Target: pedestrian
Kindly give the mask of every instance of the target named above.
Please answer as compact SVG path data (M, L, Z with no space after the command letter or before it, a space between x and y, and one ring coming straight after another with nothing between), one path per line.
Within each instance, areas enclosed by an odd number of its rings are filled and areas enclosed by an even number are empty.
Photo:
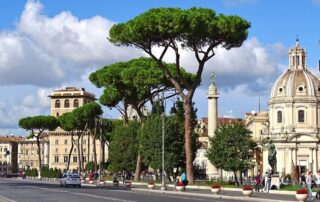
M265 172L265 173L262 177L261 188L262 192L266 191L266 185L265 181L267 174L267 172Z
M306 179L304 171L302 174L301 172L300 182L300 186L304 187L305 185L306 187Z
M188 185L187 175L186 174L184 170L183 171L180 178L181 182L184 186L184 191L187 184Z
M316 199L320 199L320 170L318 170L318 171L315 177L316 177L315 181L316 179L315 183L316 181L317 189L318 189L316 195Z
M308 199L306 200L311 201L313 200L312 191L312 171L309 171L306 178L306 186L308 190Z
M255 177L256 186L255 189L256 192L260 192L261 180L261 178L260 171L258 171L256 176Z
M270 172L270 169L267 173L267 190L268 194L271 188L271 184L272 174L272 169Z

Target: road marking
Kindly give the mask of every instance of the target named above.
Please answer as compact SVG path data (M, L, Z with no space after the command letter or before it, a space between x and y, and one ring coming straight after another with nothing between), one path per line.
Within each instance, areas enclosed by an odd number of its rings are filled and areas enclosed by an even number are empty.
M11 200L1 195L0 196L0 201L3 202L17 202L13 200Z
M137 190L139 191L133 190L131 190L130 194L143 195L155 196L154 195L162 196L170 198L175 198L188 200L197 201L212 201L212 199L205 199L207 198L200 199L195 197L189 196L191 197L183 196L179 196L169 195L162 193L156 192L148 193L148 191L147 190L143 191ZM112 191L123 192L127 192L128 194L128 191L120 190L114 190Z
M113 201L126 202L136 202L136 201L120 199L111 197L107 197L95 195L92 194L80 193L67 191L54 189L52 188L44 188L36 187L37 189L40 189L48 191L53 191L57 192L66 193L77 195L86 196L99 199L104 199ZM27 186L25 187L29 187L36 188L34 187L36 186Z

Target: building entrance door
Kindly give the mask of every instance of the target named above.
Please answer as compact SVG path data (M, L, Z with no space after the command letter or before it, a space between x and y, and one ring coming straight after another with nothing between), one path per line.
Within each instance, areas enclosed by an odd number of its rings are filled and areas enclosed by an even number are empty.
M301 175L301 173L306 173L306 171L307 161L305 160L300 160L299 163L298 168L299 166L299 175Z

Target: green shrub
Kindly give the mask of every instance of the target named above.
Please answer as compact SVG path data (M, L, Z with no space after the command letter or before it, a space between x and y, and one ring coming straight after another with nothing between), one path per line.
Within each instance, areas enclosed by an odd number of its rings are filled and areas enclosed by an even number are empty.
M94 162L90 161L92 162L88 162L85 167L86 172L87 171L91 171L89 170L93 171L94 169Z

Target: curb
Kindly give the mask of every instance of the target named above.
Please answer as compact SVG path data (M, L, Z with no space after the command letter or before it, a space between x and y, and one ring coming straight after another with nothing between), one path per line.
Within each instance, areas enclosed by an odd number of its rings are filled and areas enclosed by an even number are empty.
M223 199L231 199L241 201L261 201L265 202L266 200L266 198L258 198L253 196L253 197L234 196L219 195L207 194L190 193L186 192L176 191L170 191L152 190L136 188L131 188L131 190L142 192L150 192L166 194L175 195L181 195L198 196L210 198ZM282 200L278 200L268 199L268 202L290 202L292 201Z

